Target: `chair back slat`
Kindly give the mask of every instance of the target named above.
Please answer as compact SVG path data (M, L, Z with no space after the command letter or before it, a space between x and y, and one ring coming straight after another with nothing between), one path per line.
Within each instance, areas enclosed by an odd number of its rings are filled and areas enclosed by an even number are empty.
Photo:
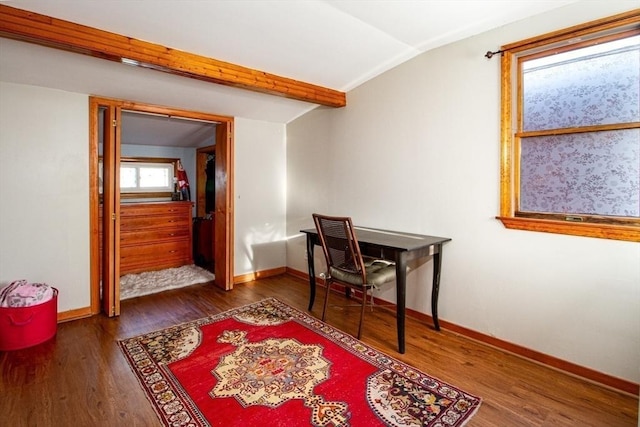
M350 217L337 217L315 214L312 215L315 223L324 253L327 264L327 270L330 271L332 267L348 273L358 274L362 276L363 283L366 283L366 273L363 260L353 226L352 221Z

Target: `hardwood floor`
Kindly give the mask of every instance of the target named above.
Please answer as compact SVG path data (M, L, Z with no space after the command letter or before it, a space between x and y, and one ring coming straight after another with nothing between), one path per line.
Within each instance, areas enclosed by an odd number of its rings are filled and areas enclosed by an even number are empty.
M288 274L234 286L234 291L225 292L210 285L199 285L123 301L120 318L107 318L101 315L60 324L56 338L39 346L12 352L0 352L0 426L156 426L159 421L116 344L117 340L192 320L272 296L302 310L306 309L308 294L307 283ZM497 426L636 426L638 421L638 399L556 371L446 331L436 332L431 327L412 319L407 319L407 351L403 356L396 352L395 314L378 307L373 313L367 312L362 338L364 342L429 374L481 397L483 402L477 414L469 423L470 427ZM332 308L327 319L330 324L353 334L357 329L358 308ZM317 301L312 314L320 316L321 306ZM332 295L332 301L338 304L343 295Z

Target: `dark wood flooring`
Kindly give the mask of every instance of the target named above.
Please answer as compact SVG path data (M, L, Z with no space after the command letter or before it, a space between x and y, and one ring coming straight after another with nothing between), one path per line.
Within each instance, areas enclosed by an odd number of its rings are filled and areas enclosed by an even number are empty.
M107 318L101 315L60 324L56 339L28 349L0 353L0 426L157 426L159 421L116 344L118 340L199 318L271 296L305 311L308 300L308 288L304 281L287 274L235 286L232 292L224 292L211 285L199 285L123 301L121 317ZM431 375L481 397L483 404L468 426L588 426L609 427L636 426L638 422L638 402L637 398L587 382L446 331L436 332L429 326L412 319L407 319L407 350L405 355L397 354L394 313L378 307L373 313L367 312L362 341ZM333 308L326 319L329 323L352 334L356 333L358 308ZM322 305L318 300L312 314L319 316ZM337 294L331 300L337 303L345 296Z

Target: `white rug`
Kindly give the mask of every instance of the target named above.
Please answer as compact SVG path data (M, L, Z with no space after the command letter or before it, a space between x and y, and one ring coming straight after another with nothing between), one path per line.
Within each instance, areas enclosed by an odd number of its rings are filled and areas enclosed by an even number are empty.
M122 300L155 293L167 290L174 289L214 280L216 275L202 268L195 265L182 266L182 267L124 275L120 279L120 299Z

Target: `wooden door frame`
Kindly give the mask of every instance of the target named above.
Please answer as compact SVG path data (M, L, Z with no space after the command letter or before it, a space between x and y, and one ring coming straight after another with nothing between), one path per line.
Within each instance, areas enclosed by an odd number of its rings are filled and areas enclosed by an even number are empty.
M115 107L118 111L123 110L160 114L175 117L216 122L216 212L215 278L215 285L229 291L233 286L233 235L234 229L233 216L233 177L234 153L233 132L234 118L230 117L130 101L90 96L89 101L89 173L90 181L89 185L90 239L90 284L91 314L98 314L101 308L100 299L99 229L98 159L99 129L98 110L101 105Z

